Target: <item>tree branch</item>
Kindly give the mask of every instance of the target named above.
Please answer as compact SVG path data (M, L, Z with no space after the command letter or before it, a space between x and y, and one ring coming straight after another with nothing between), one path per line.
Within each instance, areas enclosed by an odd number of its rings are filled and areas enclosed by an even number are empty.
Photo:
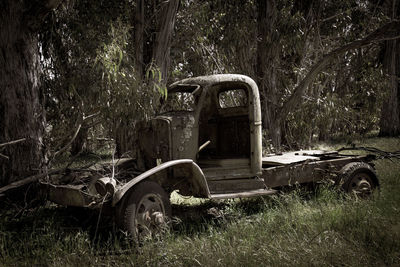
M74 141L79 133L82 127L86 128L90 128L96 125L102 121L98 121L88 125L84 125L89 119L94 118L100 114L100 112L98 112L87 116L83 116L83 118L79 120L83 121L78 125L78 126L72 137L68 142L67 144L62 147L62 148L55 152L49 161L50 162L51 161L59 154L66 151L69 147Z
M0 157L4 158L8 160L9 160L9 157L1 153L0 152Z
M100 114L100 111L99 111L95 113L87 116L83 116L83 121L84 121L97 116Z
M82 126L82 123L78 125L78 127L70 141L62 148L56 152L54 154L52 158L56 157L59 154L67 150L68 148L73 142L76 138Z
M372 43L400 38L400 21L395 20L379 28L361 40L357 40L335 49L324 56L315 64L313 66L304 79L297 86L292 94L289 98L283 105L280 111L277 120L284 120L290 112L294 110L301 102L301 98L304 94L306 90L313 81L316 76L333 60L339 55L353 49L359 48L368 45Z
M45 173L42 173L28 177L24 179L17 181L5 186L0 188L0 195L5 193L10 190L15 189L16 189L22 186L36 181L47 176L48 175L57 174L61 173L65 171L65 168L61 168L63 169L55 169Z
M355 9L360 9L360 7L359 6L355 6L357 7L350 8L338 13L331 16L327 18L323 19L322 18L322 22L326 22L346 13L350 11L357 10Z
M0 144L0 148L1 147L14 144L25 141L26 139L27 138L24 138L20 139L4 143Z

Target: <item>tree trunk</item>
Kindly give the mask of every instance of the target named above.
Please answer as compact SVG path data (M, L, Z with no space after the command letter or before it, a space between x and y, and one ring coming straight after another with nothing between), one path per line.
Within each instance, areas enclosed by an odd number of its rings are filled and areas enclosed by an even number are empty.
M153 62L159 69L162 75L163 83L166 84L168 76L168 71L170 64L170 52L171 42L179 4L179 0L161 1L159 11L149 10L149 8L144 0L136 0L136 4L134 16L134 41L135 49L136 71L143 79L146 72L146 67ZM146 15L149 16L148 12L153 16L158 15L157 24L155 28L151 28L149 24L155 22L150 20Z
M158 30L153 50L153 58L154 62L161 72L162 74L163 83L167 84L169 65L170 67L170 53L171 41L172 37L177 13L179 5L179 0L169 0L161 3L162 6L160 12L160 16Z
M118 125L114 128L116 129L115 134L116 151L115 151L118 158L122 157L122 155L132 149L133 143L129 143L129 136L132 135L131 129L127 126L127 121L125 120L118 123Z
M48 0L26 1L2 0L0 4L0 118L0 143L5 143L9 141L25 138L24 142L6 146L1 149L0 166L0 184L7 184L38 172L45 168L45 151L43 141L43 136L45 124L45 114L43 106L43 95L40 91L40 74L41 70L37 35L37 29L49 11L58 6L62 0Z
M159 11L149 10L144 0L137 0L135 12L135 29L134 34L135 44L136 70L141 79L145 80L146 67L154 63L161 73L161 80L157 80L158 76L149 82L164 86L167 84L170 63L170 55L171 39L173 34L176 17L180 0L161 1ZM117 150L117 154L120 155L132 149L132 145L129 141L129 136L132 135L131 130L127 125L135 124L128 120L122 121L116 129L115 137ZM158 14L159 15L157 28L152 30L149 26L149 17L144 14L151 13L153 17ZM155 41L152 41L155 34Z
M71 145L71 148L70 152L72 156L78 155L80 153L84 150L86 143L88 135L89 128L87 127L83 126L78 133L76 137L73 141Z
M280 120L278 120L277 112L279 108L277 86L277 69L279 61L280 51L280 47L276 30L277 12L275 0L258 0L258 10L257 25L258 29L257 48L257 64L256 69L257 77L257 81L260 91L262 104L263 120L264 127L268 129L268 133L274 147L278 151L280 150L281 140L281 129L282 125Z
M387 99L384 100L381 113L380 126L380 136L396 136L400 135L400 93L399 89L400 79L400 44L399 40L388 40L385 45L385 52L383 64L385 71L389 77L389 85ZM400 4L398 0L393 0L385 2L388 15L393 19L398 18L400 11Z
M135 61L136 71L140 78L144 77L145 74L144 69L145 71L144 54L144 26L145 22L144 13L144 7L145 5L144 0L137 0L136 3L136 7L134 19L134 23L135 29L134 28Z
M42 139L45 123L45 114L42 105L43 100L40 90L40 67L37 34L28 27L23 13L26 9L24 1L3 1L0 5L0 101L0 143L23 138L27 138L24 142L7 146L0 152L7 157L0 157L0 184L4 185L19 179L36 173L43 168L45 157Z
M380 125L380 136L396 136L400 134L400 96L399 89L400 67L399 63L400 53L400 46L398 40L392 40L386 42L385 54L384 67L388 75L390 80L388 89L389 93L387 98L383 103L381 114Z

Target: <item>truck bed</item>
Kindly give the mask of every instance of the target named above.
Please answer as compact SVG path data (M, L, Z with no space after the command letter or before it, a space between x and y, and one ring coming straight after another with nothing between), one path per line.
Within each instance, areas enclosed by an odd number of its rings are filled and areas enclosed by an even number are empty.
M318 161L329 156L333 156L338 155L338 151L334 151L312 150L300 150L302 151L297 151L285 153L281 155L276 155L276 154L268 156L262 158L262 163L263 167L267 167L287 165L297 163L308 161Z

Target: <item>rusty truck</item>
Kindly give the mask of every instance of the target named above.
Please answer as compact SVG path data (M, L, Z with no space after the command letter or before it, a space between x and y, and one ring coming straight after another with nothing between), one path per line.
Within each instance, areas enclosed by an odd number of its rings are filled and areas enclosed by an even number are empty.
M171 214L170 194L175 190L181 195L212 199L242 198L274 194L287 185L313 183L327 179L335 181L345 191L363 195L369 194L380 185L372 162L374 155L344 155L336 151L306 150L277 154L263 155L262 140L262 127L259 91L255 82L247 76L234 74L220 74L183 79L168 86L168 96L161 106L159 114L150 120L138 123L132 137L134 145L131 157L115 160L111 171L90 171L74 175L70 172L42 182L49 200L63 205L95 208L106 207L112 211L120 227L136 237L155 232L165 226Z

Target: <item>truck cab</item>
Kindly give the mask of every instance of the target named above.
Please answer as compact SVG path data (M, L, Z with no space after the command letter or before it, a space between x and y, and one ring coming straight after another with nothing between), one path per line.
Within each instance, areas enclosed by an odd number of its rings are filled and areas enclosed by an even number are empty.
M216 75L205 77L189 78L173 84L168 88L168 96L161 107L159 115L150 121L140 125L137 132L137 157L146 164L142 167L147 169L156 166L157 163L180 159L191 159L201 167L220 167L234 165L241 168L249 174L257 175L261 174L261 115L258 89L254 82L245 75Z
M265 189L264 181L260 178L262 171L261 113L258 89L253 80L243 75L226 74L184 79L169 86L167 99L163 102L158 116L151 120L140 125L137 132L136 142L137 152L136 156L140 167L143 171L155 167L160 163L182 159L190 159L201 168L209 190L211 194L225 192L231 193L238 190Z

